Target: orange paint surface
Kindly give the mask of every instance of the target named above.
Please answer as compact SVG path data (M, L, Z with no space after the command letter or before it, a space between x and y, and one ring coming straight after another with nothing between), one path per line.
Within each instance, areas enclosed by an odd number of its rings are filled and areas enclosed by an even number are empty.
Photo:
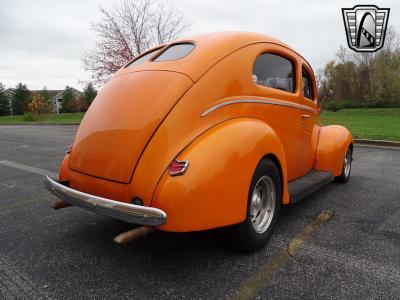
M352 142L351 134L345 128L338 126L321 127L316 92L311 100L304 97L302 91L302 69L309 73L316 91L314 75L310 66L298 53L273 38L259 34L247 33L214 33L177 41L194 43L196 47L188 56L174 61L154 62L150 61L134 67L124 68L117 72L101 91L85 116L76 136L71 153L63 162L60 172L60 179L68 180L72 188L118 201L129 202L135 197L142 198L144 205L160 208L168 214L168 222L159 229L170 231L186 231L201 230L239 223L245 219L250 180L258 163L265 156L273 157L280 167L283 187L283 204L289 204L288 182L303 176L313 169L331 171L335 176L340 173L345 151ZM281 55L291 60L295 70L295 89L293 93L255 84L252 77L253 66L257 57L266 52ZM175 158L189 161L189 168L184 175L171 177L166 169Z

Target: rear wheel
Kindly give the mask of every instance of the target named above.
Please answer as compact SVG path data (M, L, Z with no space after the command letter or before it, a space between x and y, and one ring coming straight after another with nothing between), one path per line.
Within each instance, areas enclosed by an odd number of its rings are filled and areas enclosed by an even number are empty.
M261 161L256 168L252 178L248 196L248 202L246 220L233 228L234 238L238 247L244 250L251 251L257 250L267 243L272 233L279 215L281 204L281 197L282 185L278 168L271 159L266 158Z
M347 150L343 163L342 172L340 176L335 177L335 181L341 183L345 183L349 180L351 172L352 154L352 148L350 145L349 148Z

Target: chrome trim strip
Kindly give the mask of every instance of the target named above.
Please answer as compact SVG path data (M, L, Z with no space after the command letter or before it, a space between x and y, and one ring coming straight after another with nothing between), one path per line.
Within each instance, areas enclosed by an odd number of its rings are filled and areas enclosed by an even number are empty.
M167 220L167 216L165 212L156 208L137 205L116 201L93 195L78 191L63 185L46 175L44 179L44 183L47 189L53 194L64 201L68 203L90 211L130 223L151 226L159 226L165 224Z
M317 114L317 111L316 110L305 105L301 105L301 109L304 110L306 110L314 113Z
M212 112L222 107L229 105L241 103L248 103L265 104L281 106L294 108L302 110L306 110L311 112L316 113L316 110L304 105L303 105L292 103L288 101L279 100L275 100L267 99L269 100L248 99L239 99L235 100L231 100L219 103L212 107L207 110L201 114L201 118L206 116Z

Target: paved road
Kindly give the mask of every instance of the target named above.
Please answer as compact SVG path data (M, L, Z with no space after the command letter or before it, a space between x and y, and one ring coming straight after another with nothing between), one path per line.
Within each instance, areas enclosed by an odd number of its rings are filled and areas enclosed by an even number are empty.
M57 172L58 165L77 128L72 126L0 126L0 298L51 298L55 299L78 298L191 298L216 299L240 296L243 291L250 291L257 298L302 298L309 299L325 297L338 299L349 298L366 299L387 298L398 299L400 294L400 150L356 147L352 180L346 185L332 183L313 195L295 205L285 208L270 243L261 251L251 254L238 253L225 242L218 231L184 234L156 233L143 240L123 246L112 243L113 236L131 228L128 224L86 212L73 207L58 211L49 208L52 198L43 187L40 174L41 169ZM333 212L331 219L317 227L310 227L319 213L325 210ZM293 244L298 245L298 251L286 252ZM24 170L24 166L37 167Z

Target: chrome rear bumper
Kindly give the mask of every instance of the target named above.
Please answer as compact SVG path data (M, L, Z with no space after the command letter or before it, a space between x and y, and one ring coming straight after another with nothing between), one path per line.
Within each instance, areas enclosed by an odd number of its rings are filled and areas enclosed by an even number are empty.
M68 203L90 211L124 221L130 223L151 226L160 226L166 223L167 219L166 213L160 209L132 204L116 201L93 195L78 191L68 187L52 179L47 174L44 180L45 185L50 192L59 198Z

